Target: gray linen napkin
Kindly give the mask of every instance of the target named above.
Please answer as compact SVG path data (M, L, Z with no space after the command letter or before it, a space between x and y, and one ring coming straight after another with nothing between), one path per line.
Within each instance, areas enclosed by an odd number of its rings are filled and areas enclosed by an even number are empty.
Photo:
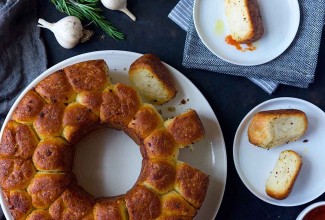
M37 0L0 0L0 81L1 85L0 96L0 124L1 126L10 108L18 96L27 85L41 73L46 69L47 63L47 59L44 45L40 37L40 31L37 25Z
M249 67L238 66L224 61L212 54L204 45L200 40L194 26L192 16L186 20L184 16L179 14L175 15L175 12L182 12L181 7L178 6L177 11L172 11L169 16L170 18L175 17L181 17L182 23L188 21L189 25L185 45L183 63L184 67L203 69L227 74L247 77L260 86L260 80L263 79L270 90L262 87L267 92L272 92L272 85L276 85L277 82L284 84L303 88L307 88L309 84L313 82L316 67L321 36L324 22L325 4L325 0L299 0L301 15L300 26L298 32L294 41L284 53L274 60L268 63L262 65ZM183 2L184 5L192 11L193 4L194 0L181 0L179 3Z

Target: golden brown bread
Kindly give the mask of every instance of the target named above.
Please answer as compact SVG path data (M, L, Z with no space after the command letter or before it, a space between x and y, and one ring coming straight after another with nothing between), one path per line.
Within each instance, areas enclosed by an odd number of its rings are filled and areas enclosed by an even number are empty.
M104 123L110 127L118 129L122 129L126 127L140 107L141 105L141 99L137 91L133 88L129 86L119 83L117 83L114 87L110 87L104 90L102 95L103 101L100 110L100 118L102 123Z
M194 218L189 216L184 216L168 215L163 215L159 216L156 220L191 220Z
M14 121L9 121L6 125L3 132L2 139L0 145L0 157L19 157L25 159L27 159L31 157L39 141L37 136L33 130L30 126L18 123Z
M72 102L75 98L76 96L76 92L74 92L68 80L62 70L58 70L60 71L55 72L37 84L35 88L36 92L48 103L68 103Z
M204 136L204 129L196 112L191 110L166 122L153 105L143 103L136 89L128 85L119 83L111 85L108 75L108 68L103 60L98 60L79 63L65 68L50 75L38 83L35 88L27 92L18 104L10 120L6 123L0 144L0 184L3 190L10 192L18 192L21 198L25 197L30 203L31 208L22 212L22 207L28 207L16 205L10 211L14 216L32 219L90 219L191 219L199 209L207 189L195 176L204 175L187 164L188 173L193 174L195 178L183 177L178 173L187 173L180 169L177 160L179 148L186 146L198 140ZM124 130L139 146L143 159L143 165L141 173L135 186L123 196L95 199L77 185L75 176L71 173L75 143L92 131L103 126ZM194 190L197 194L189 195L188 191ZM186 133L181 134L178 129ZM195 186L192 190L191 184Z
M94 204L94 200L92 196L88 193L81 187L78 185L70 185L64 192L54 203L50 206L49 211L50 214L53 219L60 219L64 220L73 219L85 219L83 218L91 219L93 218L92 209Z
M300 171L302 164L302 159L300 155L294 151L290 150L286 150L281 152L273 170L267 180L265 189L267 194L271 197L275 199L281 200L287 198L291 192L294 186L296 180Z
M48 173L38 172L33 179L27 189L27 191L32 198L32 203L35 208L43 209L47 209L69 186L77 180L74 175L70 173Z
M152 54L145 54L133 62L130 67L129 72L130 79L137 89L139 93L148 98L150 102L160 105L169 101L176 96L177 90L176 86L172 77L169 71L166 66L162 63L158 57Z
M150 134L152 133L152 131L159 127L163 125L164 121L160 114L157 114L157 111L154 106L144 103L136 113L133 118L129 123L125 131L137 144L141 144L146 137Z
M65 107L65 105L58 103L54 103L56 104L46 104L41 111L34 122L34 128L41 139L47 138L50 137L56 137L61 135L63 129L62 124L62 120Z
M98 199L95 204L93 210L94 219L97 220L126 220L128 219L128 215L126 207L124 198L123 196L119 196L119 197L106 198Z
M125 198L127 210L128 210L130 220L143 219L154 219L158 217L160 215L161 211L161 202L158 194L155 193L149 189L141 185L137 185L134 187L127 193Z
M179 115L172 119L165 121L165 126L167 130L173 137L179 147L185 147L198 141L204 137L205 133L205 131L200 119L196 111L192 109L190 109L186 111L186 112Z
M62 138L57 137L55 138L49 138L41 141L38 145L33 155L33 162L37 170L44 171L71 171L74 153L74 147L69 144Z
M255 114L249 125L248 134L249 142L257 146L265 148L269 148L277 146L293 141L297 140L304 134L307 129L308 125L308 121L307 117L305 113L299 110L295 109L282 109L276 110L262 111Z
M192 204L195 208L200 208L204 200L207 190L209 182L209 176L206 174L192 167L185 163L178 161L177 164L177 168L175 185L175 189L179 194L183 196L185 200Z
M52 220L52 218L49 213L48 210L36 209L35 209L27 216L26 220Z
M9 189L7 190L18 189L24 189L27 187L31 180L34 176L36 172L36 171L31 160L26 160L18 158L0 158L0 184L3 189Z
M141 148L140 148L143 158L148 159L160 158L163 159L175 159L178 157L179 149L172 136L166 129L165 127L160 127L154 131L146 138L144 140Z
M76 100L79 103L83 105L89 109L95 114L98 116L100 116L100 109L102 102L102 92L100 91L94 91L88 92L90 91L83 91L85 92L81 92L77 95Z
M142 169L139 178L138 183L146 186L147 187L160 194L164 194L170 191L174 188L175 179L176 175L176 162L174 161L166 160L152 159L150 160L143 160L142 163Z
M165 194L161 197L163 214L173 216L181 216L194 217L196 214L196 209L185 200L181 195L174 191L168 192L170 193Z
M30 212L31 212L33 208L31 200L31 198L25 190L3 190L3 193L5 201L14 219L21 220L25 219Z
M75 64L67 67L63 69L67 77L75 92L80 93L78 92L91 91L102 91L110 82L108 75L108 71L109 69L107 65L104 60L93 60L91 61L87 61Z
M261 14L259 8L257 0L225 0L225 10L228 23L232 38L239 43L251 43L256 41L261 38L264 33L264 28Z
M43 108L45 101L40 97L38 93L37 93L33 90L29 90L25 95L20 101L13 113L12 115L12 119L18 122L25 123L33 123L33 122Z
M99 117L93 113L86 107L80 104L75 102L68 105L65 109L63 116L63 122L62 124L64 128L63 131L63 137L69 142L73 144L75 144L87 134L96 129L99 127Z

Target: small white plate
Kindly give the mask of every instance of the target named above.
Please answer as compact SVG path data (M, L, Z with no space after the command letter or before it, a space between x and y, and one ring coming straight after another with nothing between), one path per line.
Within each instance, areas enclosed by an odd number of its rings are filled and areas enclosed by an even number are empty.
M200 91L196 88L194 84L181 73L174 68L166 64L167 67L174 77L178 91L177 96L172 100L166 104L159 107L162 112L163 117L166 118L180 114L189 108L195 109L200 117L206 131L206 135L204 139L194 144L192 151L188 149L181 149L178 159L185 162L198 169L210 175L210 181L208 191L204 202L195 219L213 220L218 212L223 196L225 188L227 171L227 161L225 145L222 132L218 121L210 105ZM127 135L120 131L116 131L111 129L100 129L92 133L81 140L76 147L73 170L77 177L78 181L87 191L96 196L113 196L125 193L134 185L140 172L142 159L139 148ZM130 84L128 73L129 65L142 55L141 54L124 51L98 51L80 55L63 61L47 70L34 80L21 94L17 99L6 117L4 124L9 120L13 111L25 93L50 74L69 65L79 62L96 59L104 59L107 63L110 69L110 77L113 83L120 82ZM3 196L1 194L0 202L5 215L7 219L11 219L9 211L5 205ZM175 107L173 111L168 110L168 107ZM2 136L3 128L1 129L0 137ZM186 103L181 104L184 99Z
M324 133L325 129L325 113L318 107L306 101L295 98L277 98L262 103L250 111L242 121L239 126L236 133L233 146L233 156L236 169L241 179L246 186L255 196L268 203L280 206L295 206L304 204L313 200L325 192L325 177L324 173L325 167L325 137ZM305 134L299 140L280 146L275 147L268 150L253 145L248 141L247 130L250 122L255 113L266 110L281 109L289 109L299 109L306 113L308 120L308 128ZM290 195L285 200L276 200L268 196L265 192L265 185L266 181L274 167L281 151L290 149L295 151L302 156L303 164L292 191Z
M264 30L264 34L261 39L252 44L257 48L253 51L242 52L225 42L225 37L230 34L225 14L224 5L224 0L195 0L193 13L195 26L198 34L200 38L207 48L214 54L227 62L239 65L248 66L259 65L268 62L282 54L292 42L297 32L300 20L300 12L299 5L297 0L273 0L269 1L265 0L258 0L259 5L263 20ZM224 30L221 34L216 34L215 29L216 22L222 22L224 26Z

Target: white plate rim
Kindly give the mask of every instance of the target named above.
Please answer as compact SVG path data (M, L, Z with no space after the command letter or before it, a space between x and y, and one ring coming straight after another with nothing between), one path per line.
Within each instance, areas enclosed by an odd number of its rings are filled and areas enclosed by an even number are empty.
M288 44L282 48L280 52L274 56L267 59L264 59L263 61L250 64L243 62L236 62L221 55L216 51L212 48L203 35L203 31L201 31L198 20L198 8L201 1L202 0L194 0L193 11L193 19L195 28L198 35L203 44L205 45L208 50L221 59L232 64L243 66L254 66L264 64L271 61L279 56L290 46L296 35L299 27L300 19L300 8L298 0L288 0L286 1L290 1L292 6L295 13L294 16L295 18L294 23L295 25L293 30L288 40Z
M49 68L43 72L37 77L21 92L10 109L2 125L6 125L19 102L25 94L39 82L46 77L56 71L66 66L79 62L84 61L90 59L87 57L99 56L103 57L116 54L118 55L133 56L140 57L142 54L134 52L118 50L103 50L99 51L96 51L85 53L78 55L72 57L62 61ZM223 169L222 183L219 201L216 202L213 213L210 214L214 216L211 220L213 220L217 214L220 208L223 198L225 191L227 175L227 156L225 144L223 134L218 120L212 108L206 99L204 99L211 109L212 113L211 115L214 119L215 126L217 126L220 137L219 138L222 146L218 146L224 154L222 154L223 164L222 163ZM192 85L192 89L197 93L204 97L200 90L184 75L176 69L168 64L163 63L174 72L183 80ZM4 194L3 196L2 188L0 188L0 204L6 219L13 219L8 208L5 203ZM3 131L5 126L2 126L0 132L0 138L2 137Z
M237 143L239 138L239 134L241 131L242 127L246 125L255 112L259 111L259 109L265 105L275 102L282 101L291 101L300 103L308 105L320 111L325 115L324 111L314 104L302 99L291 97L278 97L280 98L276 98L265 101L259 104L247 113L245 117L242 120L240 124L237 129L234 139L233 144L233 158L236 170L241 180L250 192L263 201L273 205L285 207L291 207L305 204L311 201L312 201L320 196L325 192L325 188L313 197L308 200L302 202L278 204L276 200L267 200L262 197L251 187L249 183L247 183L242 170L239 166L239 162L236 143Z

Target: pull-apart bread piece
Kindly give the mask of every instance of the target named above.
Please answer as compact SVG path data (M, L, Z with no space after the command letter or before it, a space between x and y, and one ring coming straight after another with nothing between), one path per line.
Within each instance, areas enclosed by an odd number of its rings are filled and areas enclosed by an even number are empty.
M264 30L262 18L257 1L258 0L225 0L225 10L228 23L231 35L233 39L239 43L251 43L256 41L263 36Z
M306 114L302 111L295 109L282 109L280 110L276 110L262 111L255 114L249 126L248 130L248 134L249 142L254 145L269 149L270 148L284 144L293 141L297 140L304 134L307 129L308 125L308 120Z
M152 219L178 220L193 219L203 203L208 188L209 176L185 163L177 161L179 150L204 138L205 130L197 112L192 109L165 121L153 104L143 103L137 90L132 86L120 83L111 84L107 65L104 60L92 60L71 65L55 72L41 81L21 99L8 122L4 125L3 134L0 140L0 186L5 196L7 206L15 220L26 219L30 220L45 219L101 220ZM78 184L76 176L72 172L75 146L84 136L97 129L104 126L125 132L138 144L143 158L142 169L137 182L125 195L95 199ZM167 69L159 59L152 55L145 55L134 63L130 70L137 82L149 82L153 87L145 91L159 103L163 103L174 97L177 91ZM149 77L147 81L141 77Z
M302 165L302 161L301 156L294 151L290 150L286 150L281 152L278 160L266 183L266 193L272 198L280 200L284 199L288 197L293 187Z
M150 102L158 105L163 104L169 101L176 96L177 90L176 86L172 77L169 71L166 66L162 63L158 57L152 54L145 54L131 64L129 74L130 79L137 89L139 93L148 98Z

